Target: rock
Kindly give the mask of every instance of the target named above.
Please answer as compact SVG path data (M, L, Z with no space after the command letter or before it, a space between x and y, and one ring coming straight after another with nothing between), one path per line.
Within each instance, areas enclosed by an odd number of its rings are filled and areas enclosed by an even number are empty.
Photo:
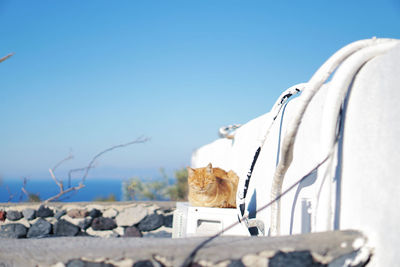
M6 212L4 210L0 210L0 221L5 221L6 217Z
M80 209L72 209L67 212L67 215L72 218L83 218L87 216L88 216L88 212L86 210Z
M10 224L2 225L0 229L0 237L7 238L22 238L26 237L27 232L27 228L21 224L17 223L12 223L14 224Z
M138 228L141 231L151 231L156 229L162 226L163 224L163 216L155 213L152 214L147 216L139 223Z
M170 215L168 215L164 216L164 224L163 224L165 227L172 228L173 216L171 213Z
M139 229L136 227L133 226L125 228L124 234L123 237L141 237L143 236Z
M91 209L93 210L90 210L89 214L87 215L93 218L101 217L102 216L102 212L99 210L95 208Z
M24 218L28 220L32 220L36 218L36 211L34 209L28 208L26 210L25 208L22 212Z
M139 261L134 264L133 267L152 267L154 266L152 262L149 260L141 260L143 261Z
M138 223L145 218L148 214L148 212L146 208L142 206L134 206L136 207L131 207L126 209L117 215L116 219L116 223L120 226L132 226Z
M270 266L272 265L268 265L268 260L266 257L262 257L254 254L248 254L243 257L241 261L246 266ZM292 266L290 265L277 265L274 267L281 266L279 267ZM305 266L307 266L306 264Z
M119 237L119 234L115 232L112 230L105 230L99 231L93 230L91 227L86 230L86 233L92 236L100 237L105 238L115 237Z
M66 215L66 211L64 210L59 210L59 212L58 210L54 216L58 221L62 216Z
M91 262L78 259L73 259L75 260L70 260L66 265L66 267L113 267L114 265L109 263L99 262Z
M87 233L82 231L81 231L79 232L78 233L76 236L91 237L92 236Z
M118 215L118 211L113 208L109 208L111 209L107 209L104 213L103 211L103 217L110 218L114 218Z
M313 257L310 252L311 251L295 251L286 253L284 252L279 251L273 257L269 259L269 266L273 267L288 266L300 267L301 266L313 266L311 267L326 266L321 263L314 261Z
M149 233L146 234L142 237L147 238L171 238L172 236L172 234L168 232L164 231L157 231L159 232Z
M12 223L16 223L24 225L27 229L28 228L31 226L31 223L27 220L24 218L23 218L17 221L13 222L12 222L8 220L5 221L6 224Z
M37 237L46 237L50 235L52 230L52 224L48 222L44 219L43 218L39 218L29 229L27 235L28 238Z
M60 218L64 220L65 220L75 225L80 227L82 229L87 229L91 224L93 219L91 217L81 218L72 218L66 215L65 215Z
M226 266L229 267L245 267L245 266L242 262L241 260L233 260Z
M80 228L77 226L65 220L61 219L55 223L54 228L54 235L59 236L73 236L77 235L80 231Z
M47 217L51 217L55 214L54 213L50 208L46 207L43 206L45 205L41 205L37 211L36 214L37 217L45 218Z
M109 218L102 217L98 217L93 219L91 226L93 229L94 230L111 230L117 227L117 225L113 219Z
M53 217L48 217L46 218L45 218L48 222L54 225L57 221L57 219Z
M85 218L79 222L78 221L78 225L81 229L85 230L91 226L93 219L92 217L87 217Z
M124 227L122 227L118 226L117 228L113 229L114 232L118 234L118 236L123 236L124 234Z
M18 211L13 210L9 210L7 213L7 219L11 221L16 221L22 218L22 213Z

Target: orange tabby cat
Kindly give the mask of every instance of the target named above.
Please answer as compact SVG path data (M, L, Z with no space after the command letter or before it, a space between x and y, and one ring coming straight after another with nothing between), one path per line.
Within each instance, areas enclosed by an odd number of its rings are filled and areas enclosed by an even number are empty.
M188 177L189 193L188 198L191 205L196 206L210 207L229 208L236 208L236 194L239 177L232 171L226 172L219 168L212 168L212 164L210 163L205 167L195 169L188 167Z

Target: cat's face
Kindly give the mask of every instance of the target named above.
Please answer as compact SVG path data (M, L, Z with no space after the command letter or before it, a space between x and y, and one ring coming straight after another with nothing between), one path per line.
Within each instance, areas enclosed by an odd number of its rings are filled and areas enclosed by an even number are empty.
M197 192L203 193L204 192L211 191L216 184L216 179L213 173L212 167L211 163L206 166L207 167L194 169L188 167L188 181L189 187L193 190Z

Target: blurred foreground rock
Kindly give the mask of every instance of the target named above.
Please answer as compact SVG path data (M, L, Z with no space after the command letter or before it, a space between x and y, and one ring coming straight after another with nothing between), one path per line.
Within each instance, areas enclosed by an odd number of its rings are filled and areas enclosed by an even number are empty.
M116 238L60 237L58 238L30 239L2 239L0 243L0 266L180 266L193 249L205 239L203 238L181 238L177 239L163 238ZM330 232L278 237L220 237L214 240L198 251L192 266L271 266L365 266L372 254L370 249L365 245L367 240L362 234L356 231L337 231Z

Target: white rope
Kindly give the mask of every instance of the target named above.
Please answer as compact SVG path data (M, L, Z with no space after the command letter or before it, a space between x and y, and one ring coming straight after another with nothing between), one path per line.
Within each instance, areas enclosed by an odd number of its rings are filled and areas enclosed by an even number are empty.
M303 91L304 89L307 85L307 83L301 83L293 86L287 89L280 95L275 103L272 108L270 112L273 116L271 116L271 121L264 136L261 140L260 145L262 148L265 143L272 127L273 126L275 121L286 101L289 97Z
M282 186L284 177L293 159L293 148L296 136L303 116L309 104L316 93L337 67L347 58L355 52L366 47L388 42L394 42L394 40L388 39L376 39L371 39L358 41L348 45L341 49L328 59L318 70L309 81L299 100L299 106L297 111L292 120L284 138L281 150L282 150L281 158L274 174L271 192L271 199L275 199L282 191ZM279 235L280 231L280 202L278 199L271 207L271 235Z
M302 91L305 87L307 83L300 83L302 84L297 84L287 89L280 95L275 103L271 109L269 118L270 118L269 124L267 130L264 135L258 139L259 143L257 151L256 151L253 159L246 179L242 185L241 190L238 189L237 198L237 207L240 220L247 216L246 211L240 209L245 207L245 203L246 195L249 183L255 163L256 163L258 156L261 150L267 139L271 129L282 108L287 101L291 96L296 94ZM247 222L247 220L242 220L243 222Z
M242 124L233 124L235 125L230 125L221 127L218 132L220 137L223 138L228 138L232 139L234 136L234 131L242 126L240 125Z
M343 62L334 75L330 84L323 112L321 132L321 156L334 145L336 139L336 135L340 112L340 110L353 79L363 65L372 58L384 53L400 43L399 41L391 41L365 48L355 53ZM332 177L331 171L333 171L332 164L333 156L327 165L321 167L321 173L328 177ZM320 193L317 195L315 211L313 214L314 220L313 219L314 229L318 210L318 206ZM329 215L326 224L328 226L333 225L333 220L332 216L333 212L328 212ZM320 192L321 192L323 184L329 179L322 179ZM333 205L329 205L329 209L331 209Z

